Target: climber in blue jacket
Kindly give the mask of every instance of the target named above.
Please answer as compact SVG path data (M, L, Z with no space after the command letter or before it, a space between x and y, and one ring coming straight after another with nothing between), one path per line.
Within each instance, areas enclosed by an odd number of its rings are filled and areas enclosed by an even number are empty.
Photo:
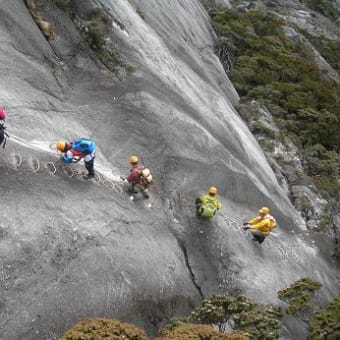
M62 141L58 141L56 144L56 149L64 153L61 159L65 163L76 163L83 159L88 173L84 178L89 179L95 177L94 165L95 151L96 147L95 142L89 139L81 138L70 142Z

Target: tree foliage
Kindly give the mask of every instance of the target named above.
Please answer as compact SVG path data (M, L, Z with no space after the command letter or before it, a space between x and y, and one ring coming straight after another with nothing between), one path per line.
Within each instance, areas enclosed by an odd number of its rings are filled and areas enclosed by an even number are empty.
M303 278L293 283L293 284L288 287L279 291L278 296L280 299L289 303L288 309L288 313L294 314L300 311L311 307L310 300L313 293L320 289L322 285L320 283L309 278Z
M265 340L278 339L280 331L281 324L279 319L281 314L278 309L270 305L266 305L258 304L243 296L232 296L212 295L212 296L203 300L200 306L199 306L191 313L190 320L197 322L216 325L220 331L224 331L227 323L231 323L234 324L234 329L248 333L251 339L261 339Z
M340 295L338 295L329 305L328 307L317 312L315 314L310 324L310 340L329 339L340 339Z
M200 339L209 340L248 340L249 338L247 334L243 332L221 333L215 330L210 326L206 325L185 323L173 328L165 328L160 331L160 337L157 338L157 340L202 340Z
M59 340L117 340L123 339L130 340L147 340L146 336L145 331L133 325L119 321L115 319L93 318L95 319L90 319L84 320L78 323L65 333Z

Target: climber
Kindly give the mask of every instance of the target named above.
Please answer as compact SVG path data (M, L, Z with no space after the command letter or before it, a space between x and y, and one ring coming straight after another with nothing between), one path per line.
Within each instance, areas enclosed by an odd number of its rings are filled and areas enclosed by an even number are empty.
M4 107L0 106L0 145L2 145L4 149L7 143L7 140L9 137L8 133L5 131L6 129L5 123L4 122L6 118L6 113Z
M128 187L128 191L135 194L139 192L135 190L139 190L142 194L144 198L149 198L148 188L152 183L152 176L149 169L146 168L142 165L138 163L138 157L136 156L131 156L129 159L129 163L131 164L132 168L129 175L126 179L129 184Z
M265 207L261 207L258 211L260 215L244 223L243 225L244 230L250 230L252 234L254 241L256 241L260 243L261 244L269 234L271 230L272 229L276 227L276 221L274 217L269 214L270 213L269 208Z
M204 195L196 199L196 212L198 216L200 216L210 218L214 216L218 210L222 209L221 208L221 203L219 203L216 196L217 192L217 188L215 187L210 187L208 191L208 195Z
M79 162L83 157L85 165L88 172L89 173L83 177L86 179L94 178L95 175L94 166L95 151L96 147L95 142L89 139L84 138L80 138L70 142L62 141L58 141L56 144L56 149L62 152L63 154L61 158L62 162L67 164L70 163L75 163Z

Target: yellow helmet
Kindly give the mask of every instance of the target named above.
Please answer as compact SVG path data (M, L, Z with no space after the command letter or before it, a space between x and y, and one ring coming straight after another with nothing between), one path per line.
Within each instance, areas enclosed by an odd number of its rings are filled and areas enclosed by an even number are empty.
M62 152L63 152L65 151L66 143L65 141L58 141L56 144L56 149Z
M208 191L209 194L212 195L216 195L217 193L217 188L215 187L210 187Z
M133 155L133 156L130 157L129 160L130 163L138 163L138 157Z
M265 207L261 207L263 208L260 208L258 212L260 213L258 214L265 215L269 214L270 211L269 208Z

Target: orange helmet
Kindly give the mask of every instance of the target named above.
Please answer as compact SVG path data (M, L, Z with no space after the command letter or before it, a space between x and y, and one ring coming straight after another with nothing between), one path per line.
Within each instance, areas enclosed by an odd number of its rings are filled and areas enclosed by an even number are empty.
M138 163L138 157L133 155L133 157L132 155L129 159L129 162L133 164L134 163Z
M209 194L212 195L216 195L217 193L217 188L215 187L210 187L208 191Z
M269 214L270 211L269 208L265 207L261 207L263 208L260 208L258 212L259 212L260 215L265 215Z
M56 149L62 152L63 152L65 151L66 143L65 141L58 141L56 144Z

